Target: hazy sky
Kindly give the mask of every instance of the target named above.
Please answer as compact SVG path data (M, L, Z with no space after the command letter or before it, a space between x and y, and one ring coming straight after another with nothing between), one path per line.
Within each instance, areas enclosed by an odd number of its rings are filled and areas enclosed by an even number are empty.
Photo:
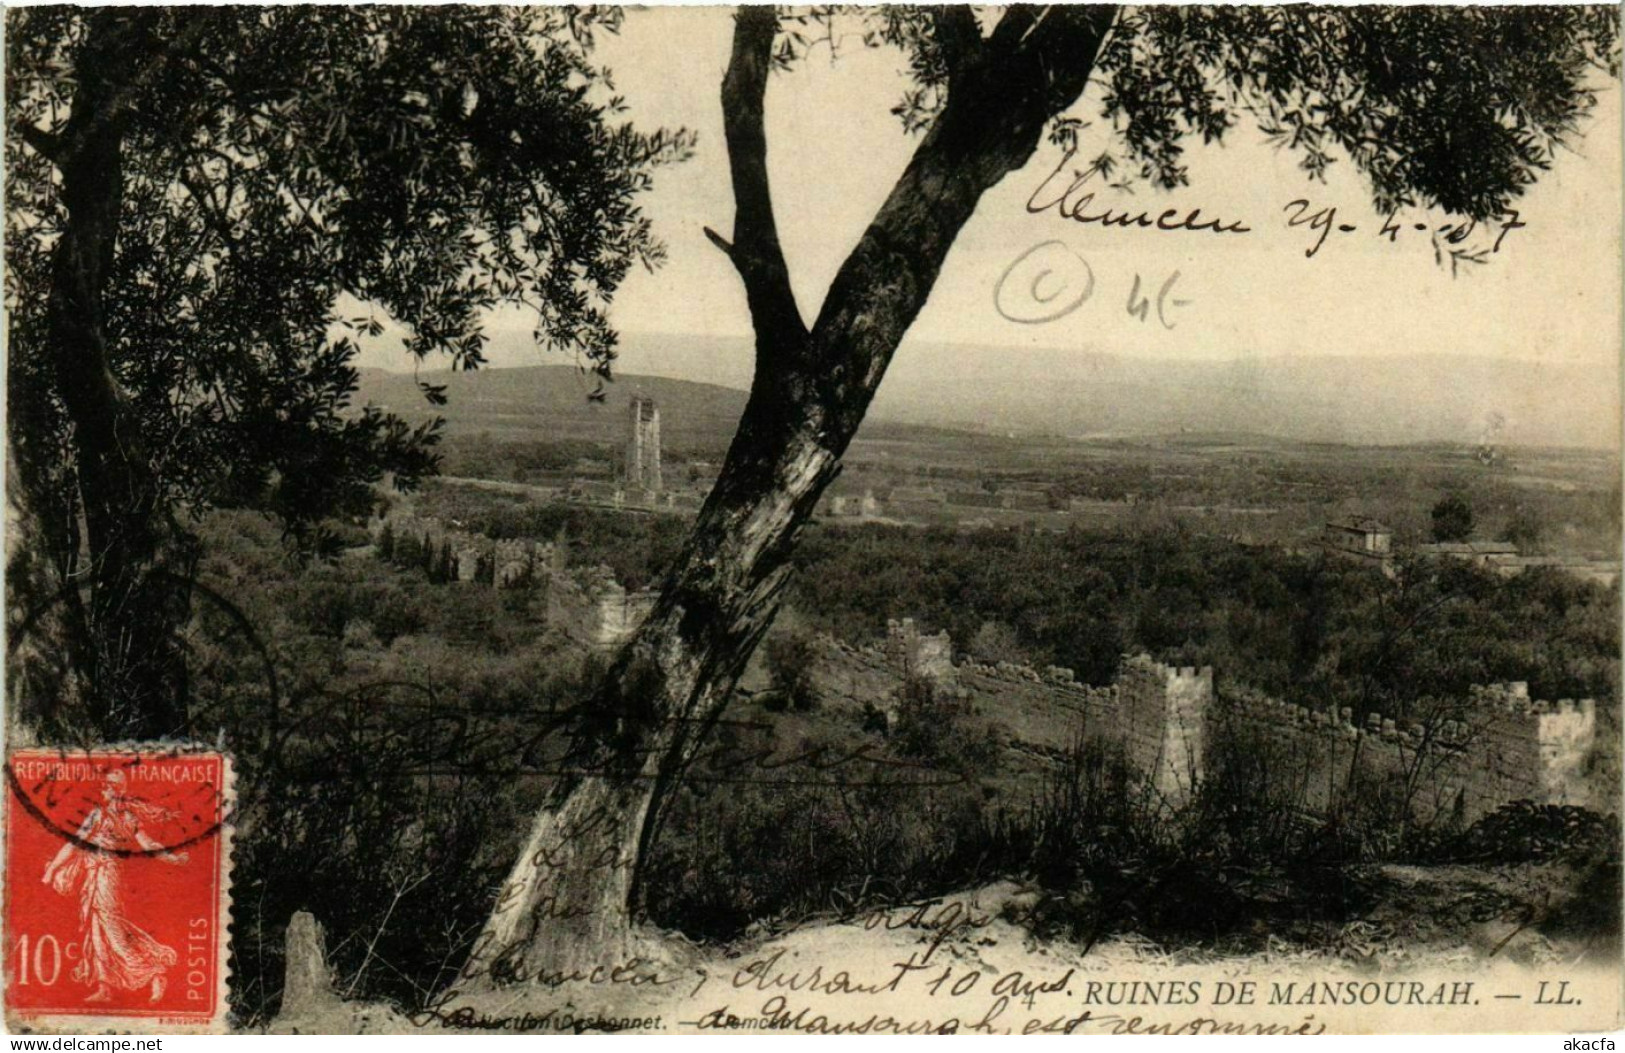
M1308 182L1289 152L1276 152L1245 119L1219 148L1189 143L1191 186L1167 194L1143 185L1130 197L1101 188L1097 204L1134 210L1193 209L1254 228L1249 236L1109 230L1025 211L1026 202L1062 160L1058 149L1045 144L1027 167L991 190L960 237L895 366L973 372L984 357L1027 346L1071 347L1158 358L1431 352L1586 362L1599 367L1599 383L1616 383L1620 352L1621 166L1619 86L1611 82L1578 153L1563 156L1518 205L1526 227L1509 232L1498 255L1456 277L1435 262L1429 238L1410 224L1446 222L1440 215L1404 215L1396 244L1377 234L1382 223L1352 165L1336 164L1325 184ZM653 275L638 269L623 286L611 315L631 344L622 370L692 376L693 362L661 362L639 335L663 332L749 334L749 322L738 278L701 228L731 232L732 210L718 96L732 28L727 8L631 10L622 35L600 45L639 123L694 128L700 143L692 161L661 172L644 205L669 248L670 262ZM905 87L894 50L864 50L855 39L771 80L767 103L770 173L780 226L802 312L810 321L836 268L862 231L916 144L888 111ZM1041 326L1007 322L994 307L994 288L1002 273L1034 245L1057 240L1027 264L1056 260L1081 276L1080 257L1094 278L1091 297L1068 316ZM1304 258L1319 232L1287 228L1287 204L1297 198L1336 208L1336 222L1358 230L1331 234L1313 258ZM1143 322L1126 309L1136 276L1151 301L1176 270L1167 329L1152 312ZM498 342L492 358L500 365L555 361L516 336ZM1094 155L1108 140L1089 94L1074 112L1098 123L1084 131L1080 158ZM916 363L909 347L926 341L965 344ZM719 362L705 379L748 375L748 362ZM1028 270L1015 272L1007 289L1029 287ZM1059 270L1039 284L1040 294L1056 293Z

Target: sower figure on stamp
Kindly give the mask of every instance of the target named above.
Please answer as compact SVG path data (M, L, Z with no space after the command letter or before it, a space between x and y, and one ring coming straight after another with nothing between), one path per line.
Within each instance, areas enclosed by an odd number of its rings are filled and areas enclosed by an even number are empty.
M186 852L169 852L142 830L142 822L156 822L171 817L167 810L126 794L126 773L114 769L106 774L102 805L92 810L79 829L77 839L64 844L44 870L43 881L61 895L71 895L77 885L80 896L81 959L72 972L74 979L95 986L86 1002L110 1001L113 989L137 990L150 985L152 1002L162 998L166 985L166 971L177 962L176 952L130 921L125 913L120 884L126 852L146 851L173 865L187 862Z

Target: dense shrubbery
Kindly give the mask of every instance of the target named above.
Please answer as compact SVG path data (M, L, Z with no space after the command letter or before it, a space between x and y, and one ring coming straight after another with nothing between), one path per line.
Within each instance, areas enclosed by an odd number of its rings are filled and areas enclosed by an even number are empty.
M499 540L518 538L560 542L565 545L567 562L573 566L608 565L628 591L654 584L661 571L674 559L690 526L684 519L665 515L627 515L586 507L563 504L537 504L522 498L464 487L436 486L428 488L416 501L418 515L438 517L465 530Z
M1330 704L1399 718L1421 696L1463 696L1471 684L1526 680L1538 698L1591 697L1613 703L1620 672L1618 593L1542 568L1508 578L1458 563L1404 563L1393 581L1352 563L1233 542L1172 527L1143 534L867 527L810 528L798 550L790 601L811 625L852 643L880 639L890 618L910 617L950 632L959 647L987 656L1071 667L1085 683L1109 682L1123 652L1143 650L1176 664L1207 665L1284 699L1323 709ZM629 589L654 582L680 546L686 523L675 516L630 516L577 507L538 505L466 488L439 487L420 499L420 509L493 537L564 538L571 563L606 563Z
M1395 581L1348 562L1236 544L1174 529L1135 537L1073 530L1065 533L931 530L869 526L810 532L798 552L792 603L814 625L853 642L882 638L888 618L910 617L950 631L958 646L974 650L991 638L986 624L1007 627L1031 664L1068 666L1089 684L1111 681L1122 653L1142 649L1175 664L1207 665L1284 699L1322 709L1331 704L1398 717L1420 696L1463 697L1471 684L1526 680L1537 697L1614 699L1619 675L1619 610L1617 593L1554 571L1533 570L1508 579L1455 562L1403 564Z
M1378 863L1570 861L1617 875L1620 855L1617 820L1580 809L1511 805L1462 831L1449 818L1417 823L1396 786L1347 785L1329 816L1313 814L1269 773L1270 749L1239 734L1216 742L1207 772L1189 801L1173 807L1138 780L1119 749L1096 740L1078 740L1026 793L1000 794L984 779L930 788L901 786L894 770L884 787L837 787L810 765L792 765L779 772L779 784L687 785L674 805L646 876L645 898L654 920L696 936L727 939L755 922L778 923L951 892L1007 877L1031 883L1040 893L1025 921L1041 934L1085 941L1131 932L1170 942L1198 941L1244 951L1273 933L1316 931L1330 939L1369 905L1366 883L1349 876ZM889 739L872 730L867 739L898 759L918 753L899 740L895 723ZM856 726L818 743L837 756L850 753ZM945 717L953 741L974 728L974 714ZM783 750L797 733L782 724L769 737ZM998 772L996 751L979 761L984 777ZM1617 906L1599 910L1599 924L1617 925ZM957 758L940 757L930 768L949 775Z
M800 711L810 711L818 705L818 690L812 673L816 652L811 636L798 632L772 633L763 644L764 661L772 683L771 707L781 710L787 706Z
M253 515L222 512L205 523L204 593L188 635L197 724L224 730L238 770L234 887L233 1002L239 1015L259 1021L275 1009L282 980L283 929L294 910L312 909L325 926L340 987L358 997L419 1002L450 979L466 954L547 786L541 772L558 746L550 732L562 712L579 700L593 669L505 593L480 587L430 588L420 570L399 570L377 560L300 561L281 546L273 526Z
M944 771L970 776L992 774L1001 746L998 726L981 716L968 696L950 688L939 688L932 679L909 675L898 690L893 709L895 714L889 729L890 745L897 754Z
M1478 821L1458 837L1441 846L1440 857L1447 859L1500 862L1571 862L1618 861L1620 854L1620 834L1618 820L1575 806L1543 805L1524 800L1510 803Z
M642 872L641 893L651 920L699 938L734 938L753 922L767 924L894 903L944 890L943 877L995 871L992 859L943 870L944 859L974 856L997 772L997 748L987 739L985 723L957 700L939 704L930 692L920 691L890 735L881 727L865 729L857 715L830 716L816 724L790 713L776 719L740 719L720 725L711 755L718 763L698 765L668 805L653 852ZM930 715L934 728L929 734L907 723Z

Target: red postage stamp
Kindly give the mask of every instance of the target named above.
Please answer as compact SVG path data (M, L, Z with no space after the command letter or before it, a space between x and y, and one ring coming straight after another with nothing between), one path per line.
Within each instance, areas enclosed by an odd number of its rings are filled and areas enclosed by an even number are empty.
M229 759L220 753L165 745L117 750L26 749L11 753L7 762L5 893L5 1008L12 1027L55 1030L208 1031L225 1027L232 775Z

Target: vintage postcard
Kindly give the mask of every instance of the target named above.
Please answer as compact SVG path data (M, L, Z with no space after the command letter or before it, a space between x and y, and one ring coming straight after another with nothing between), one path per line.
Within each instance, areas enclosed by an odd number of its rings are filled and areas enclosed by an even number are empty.
M1621 50L1618 6L291 6L13 6L5 11L6 662L3 1001L10 1029L47 1032L1034 1034L1595 1033L1621 1028Z

